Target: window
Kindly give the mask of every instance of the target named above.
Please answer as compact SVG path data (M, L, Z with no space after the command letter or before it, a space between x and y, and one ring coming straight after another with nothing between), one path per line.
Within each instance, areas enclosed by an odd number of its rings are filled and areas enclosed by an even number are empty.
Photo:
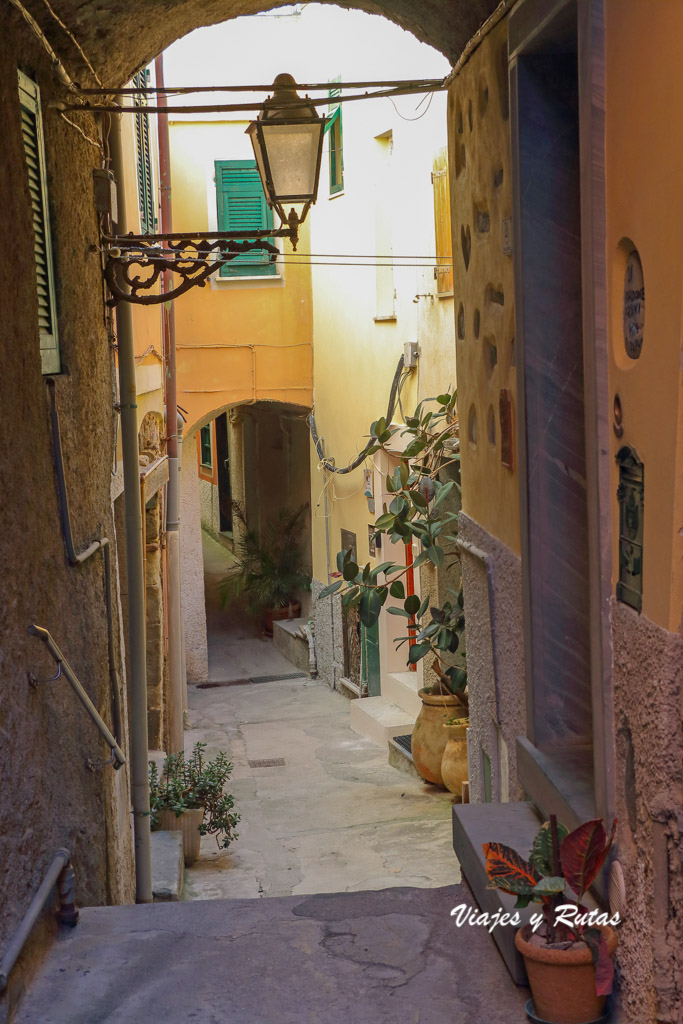
M328 123L325 130L329 135L329 189L330 195L338 194L344 190L343 169L343 147L342 114L341 104L334 99L341 95L341 88L332 85L328 91L329 102L328 109ZM335 81L341 81L338 77Z
M201 428L200 433L200 459L201 465L210 469L213 467L212 450L212 426L211 423Z
M39 88L34 81L18 70L18 80L22 135L28 175L28 184L32 210L38 309L38 322L42 368L43 374L60 373L60 358L57 327L54 268L47 196L46 167Z
M217 205L217 222L219 231L261 230L274 227L272 212L267 203L256 165L254 160L234 160L230 161L215 161L215 174ZM222 266L219 273L223 277L268 276L277 274L277 268L267 251L256 250L240 256ZM272 243L273 239L269 237L265 240Z
M154 233L157 227L156 204L154 195L149 124L149 116L145 111L135 114L136 158L139 210L140 214L140 228L142 233ZM149 85L150 72L146 69L137 73L133 79L134 86L138 88L145 88ZM146 94L138 94L133 97L133 103L135 107L144 108L147 104Z
M432 179L434 199L436 255L437 255L435 272L437 288L437 295L449 295L453 293L454 284L452 258L452 248L449 182L447 158L447 150L443 149L437 155L432 173Z

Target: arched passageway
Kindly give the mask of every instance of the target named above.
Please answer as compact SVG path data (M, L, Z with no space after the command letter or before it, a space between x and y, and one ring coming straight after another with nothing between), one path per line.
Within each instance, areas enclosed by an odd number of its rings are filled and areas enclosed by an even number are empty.
M212 548L216 565L229 566L229 559L219 557L218 543L228 552L237 548L247 528L260 535L267 527L270 517L281 508L294 509L310 503L309 442L305 408L279 402L258 402L217 408L192 425L184 441L181 477L181 579L188 681L203 682L211 676L210 639L207 632L207 615L219 634L223 631L216 588L221 571L213 568L206 579L203 549ZM310 560L311 540L310 509L306 509L302 544Z

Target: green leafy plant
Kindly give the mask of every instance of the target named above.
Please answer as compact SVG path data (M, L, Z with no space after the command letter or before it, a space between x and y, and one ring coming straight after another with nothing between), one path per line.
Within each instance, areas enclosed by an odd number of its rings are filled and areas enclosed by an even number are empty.
M168 755L160 775L154 762L149 762L150 807L152 826L159 824L159 811L174 811L177 817L186 810L204 807L204 819L198 830L201 835L214 834L219 848L226 849L238 836L235 828L241 816L234 811L234 797L224 792L224 788L233 770L233 766L224 752L219 752L214 760L206 760L204 753L207 743L197 742L188 760L183 753Z
M615 818L609 838L600 819L590 820L571 832L553 816L541 828L535 838L528 861L504 844L492 842L483 845L486 861L486 871L492 887L517 897L516 908L524 908L534 901L542 904L543 922L539 933L550 948L565 949L581 940L589 947L595 968L596 991L599 996L611 994L613 982L613 964L601 929L590 922L590 913L581 901L600 870L614 839L617 823ZM573 908L559 915L560 906Z
M310 588L311 574L305 558L302 540L305 512L308 506L304 504L297 510L281 509L269 519L261 535L256 530L248 530L238 543L235 566L219 585L223 607L243 597L251 613L256 617L268 608L282 608L291 604L297 591ZM233 511L246 527L246 521L241 510L233 504Z
M411 565L413 570L428 562L437 568L448 568L442 540L454 541L456 536L443 533L447 527L457 531L457 514L444 511L444 501L454 487L459 491L459 429L456 409L457 391L422 401L403 427L389 427L383 417L371 424L368 456L383 450L389 455L387 444L397 432L410 438L394 471L386 477L386 489L393 497L388 509L386 505L374 524L376 532L406 546L418 539L422 549ZM374 625L389 597L402 602L402 606L389 605L387 612L406 620L406 633L395 641L397 646L408 645L407 663L415 664L429 655L433 655L432 666L438 681L432 692L453 693L467 706L467 673L463 640L465 628L464 601L462 587L440 606L432 605L429 593L423 600L413 594L406 595L403 578L409 570L407 566L387 561L373 568L369 562L362 568L353 560L350 550L337 554L337 569L340 577L321 590L319 599L342 591L342 602L345 607L357 606L361 622L368 628ZM458 652L461 665L448 665L444 658ZM441 478L449 466L455 469L455 478L444 482Z

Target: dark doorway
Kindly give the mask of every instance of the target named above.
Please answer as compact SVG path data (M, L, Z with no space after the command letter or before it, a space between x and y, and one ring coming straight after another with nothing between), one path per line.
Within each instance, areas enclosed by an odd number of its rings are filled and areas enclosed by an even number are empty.
M536 4L542 29L533 31L533 17L522 27L529 33L511 66L517 209L516 309L523 400L520 406L520 435L523 458L521 493L528 725L529 743L520 750L520 777L530 796L543 803L538 778L551 776L555 788L572 807L588 812L593 800L593 738L590 635L588 517L586 474L583 356L579 98L576 5L556 3L557 17L547 20L547 5ZM531 14L535 5L526 3L523 10Z
M217 475L219 499L219 523L220 531L231 533L233 528L232 499L230 472L227 413L222 413L216 419L216 443Z

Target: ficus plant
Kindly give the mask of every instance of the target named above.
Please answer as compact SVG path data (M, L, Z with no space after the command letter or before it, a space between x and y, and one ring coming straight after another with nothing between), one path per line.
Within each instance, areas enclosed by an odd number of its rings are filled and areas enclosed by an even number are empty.
M421 402L402 427L390 426L383 417L372 423L367 456L381 451L390 454L387 446L395 434L408 435L409 440L396 467L386 478L386 491L393 496L390 504L384 506L375 523L375 532L388 536L394 544L402 543L406 546L417 540L422 549L412 563L413 571L427 562L440 569L447 562L442 540L455 540L455 536L444 533L446 529L457 530L457 514L445 511L444 500L454 487L459 490L459 434L456 408L457 392L452 391ZM369 561L363 568L355 562L349 550L337 553L337 570L341 577L322 589L320 598L340 592L344 608L357 607L360 620L366 627L373 627L389 597L403 603L387 606L388 613L406 620L406 632L396 639L397 646L408 645L407 660L412 665L432 654L432 667L438 680L436 691L455 694L466 704L466 667L446 664L444 657L459 652L464 662L463 640L465 623L462 587L440 606L432 605L429 593L421 600L416 594L406 594L404 578L409 570L408 565L387 561L373 567ZM440 476L449 465L455 467L455 479L441 481Z
M565 949L582 940L590 949L594 965L597 996L608 995L612 991L614 968L599 922L591 923L591 914L581 901L595 879L605 860L614 839L617 822L615 818L609 838L600 818L584 823L571 832L553 816L541 828L535 837L529 859L525 860L513 849L503 844L494 842L484 844L487 874L492 887L517 897L516 908L525 908L533 901L542 904L542 924L540 933L550 948Z

